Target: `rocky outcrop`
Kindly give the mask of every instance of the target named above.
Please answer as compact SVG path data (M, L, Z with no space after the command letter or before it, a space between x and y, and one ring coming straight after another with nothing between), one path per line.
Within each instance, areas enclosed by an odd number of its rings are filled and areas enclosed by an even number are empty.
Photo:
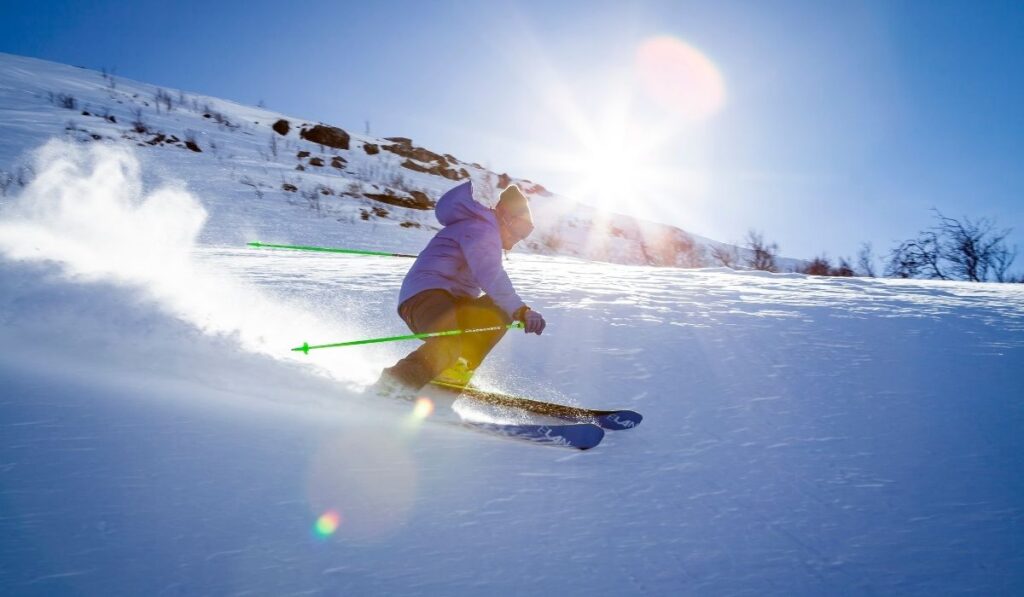
M280 119L272 125L272 129L280 135L285 136L289 133L290 129L290 124L288 120Z
M348 150L350 145L350 135L342 129L335 127L323 125L316 125L308 129L303 128L300 132L300 137L309 141L338 149Z
M431 200L426 194L419 191L413 191L407 195L398 195L391 189L386 189L386 192L381 194L365 193L364 197L387 204L418 210L426 210L433 209L435 202Z

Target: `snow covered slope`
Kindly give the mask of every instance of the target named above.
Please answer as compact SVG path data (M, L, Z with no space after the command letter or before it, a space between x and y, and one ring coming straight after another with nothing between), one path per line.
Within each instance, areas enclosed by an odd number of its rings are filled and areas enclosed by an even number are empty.
M12 193L33 174L25 154L54 136L86 143L122 143L137 147L148 177L179 179L198 195L210 216L202 237L208 242L238 244L250 241L340 245L401 251L416 251L438 226L430 207L447 188L472 177L480 200L492 205L500 189L515 181L530 196L538 228L520 251L632 264L699 266L712 263L711 249L721 244L668 226L596 210L547 191L542 185L418 146L406 138L377 138L262 109L184 91L171 90L84 69L0 53L0 184L4 195ZM799 261L781 260L781 269L793 268Z
M905 282L622 266L542 256L515 256L508 264L511 277L550 322L543 337L512 334L480 372L488 387L593 406L626 406L646 414L639 429L610 433L600 448L584 453L519 444L424 420L407 407L363 395L360 388L410 346L386 345L302 354L288 352L293 345L404 332L393 312L395 294L408 263L397 259L268 252L204 244L202 202L181 188L144 185L148 164L119 149L54 142L39 152L35 180L0 211L0 594L378 594L447 595L544 593L625 595L1020 594L1024 589L1021 372L1024 368L1024 294L1017 285Z
M647 417L638 429L611 433L588 453L526 445L439 423L408 405L382 402L361 390L411 345L393 344L295 354L293 345L405 333L393 305L407 260L243 249L238 241L310 239L416 252L428 233L380 218L346 224L228 187L236 159L203 163L187 148L57 139L31 155L19 153L67 116L64 107L41 112L32 92L5 85L0 91L5 139L0 145L5 162L32 168L31 182L9 186L0 212L0 595L374 594L459 595L536 593L717 595L946 594L1018 595L1024 592L1024 490L1022 374L1024 367L1024 289L1011 285L851 279L617 265L544 255L513 255L506 267L519 290L550 322L543 337L509 334L479 373L485 387L595 407L627 406ZM32 61L15 69L5 56L3 80L57 77Z

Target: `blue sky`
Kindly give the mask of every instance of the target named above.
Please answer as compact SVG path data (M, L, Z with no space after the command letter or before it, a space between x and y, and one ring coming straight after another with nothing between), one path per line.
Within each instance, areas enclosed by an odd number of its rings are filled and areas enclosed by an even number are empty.
M667 222L718 240L739 241L749 228L760 229L789 256L852 255L863 240L873 242L877 254L929 224L931 206L954 216L991 217L1016 230L1011 240L1024 248L1024 4L1018 2L300 2L6 2L0 22L0 51L95 68L116 68L117 75L253 104L261 101L278 111L385 136L410 136L419 144L546 184L551 189L621 211ZM638 78L638 48L653 39L671 39L705 57L722 81L724 100L698 119L657 100ZM687 80L699 88L707 80Z

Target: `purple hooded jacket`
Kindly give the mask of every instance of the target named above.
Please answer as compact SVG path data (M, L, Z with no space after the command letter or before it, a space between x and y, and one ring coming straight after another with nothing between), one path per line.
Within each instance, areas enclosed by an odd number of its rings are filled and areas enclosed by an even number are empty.
M399 297L399 305L416 294L429 289L442 289L457 297L477 298L484 292L510 317L525 304L518 295L502 265L502 245L495 212L472 199L472 182L467 181L447 191L436 204L436 218L445 227L438 232L419 255L403 281Z

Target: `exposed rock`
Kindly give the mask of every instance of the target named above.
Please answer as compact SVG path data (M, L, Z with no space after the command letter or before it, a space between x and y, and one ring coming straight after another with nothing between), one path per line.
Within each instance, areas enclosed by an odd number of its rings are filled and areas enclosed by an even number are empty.
M350 135L342 129L335 127L323 125L316 125L309 129L303 129L299 132L301 137L312 142L338 149L349 150L350 139Z
M324 162L322 158L318 157L315 157L309 160L309 164L312 166L322 167L324 166Z
M292 192L296 192L298 191L298 187L292 184L288 183L283 183L282 188L285 191Z
M364 193L365 197L384 203L412 209L425 210L432 209L435 204L424 194L417 191L415 196L411 194L403 196L395 194L393 190L387 189L384 194Z
M412 140L410 138L400 137L388 137L384 139L390 141L391 141L399 145L410 146L410 148L412 144Z
M272 129L279 134L283 136L287 135L290 130L290 124L288 120L280 119L272 125Z
M366 143L362 146L364 150L367 155L374 155L378 154L380 150L378 145L374 144Z
M331 161L331 167L338 169L343 169L347 163L344 159L339 156L334 156Z
M297 154L297 158L300 159L305 158L310 156L310 152L308 151L299 151Z
M498 175L497 187L503 189L507 187L511 184L511 177L506 173L502 173Z
M463 168L458 171L438 165L430 166L425 166L407 158L401 165L401 166L414 171L433 174L455 181L461 180L469 176L468 172Z
M442 156L426 149L405 144L385 145L381 148L400 156L413 159L422 162L437 162L443 166L447 166L447 160Z
M299 171L305 171L305 166L301 164L298 164L295 169Z
M422 172L427 173L432 172L432 168L426 167L419 164L407 158L401 165L402 167L418 172Z
M194 152L203 152L195 142L191 140L188 140L184 142L186 147Z
M411 221L404 221L400 223L400 226L406 228L421 228L421 224Z
M409 193L417 203L423 205L427 205L428 209L434 205L434 203L425 193L421 191L414 190Z

